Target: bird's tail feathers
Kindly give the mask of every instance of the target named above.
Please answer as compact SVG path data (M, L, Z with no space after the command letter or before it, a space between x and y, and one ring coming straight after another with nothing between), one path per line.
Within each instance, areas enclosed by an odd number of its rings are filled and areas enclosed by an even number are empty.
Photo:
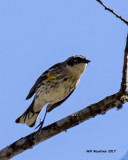
M20 117L15 120L16 124L17 123L25 124L24 123L28 125L26 126L33 127L35 125L37 118L41 110L39 112L35 112L33 111L34 99L33 101L29 107Z

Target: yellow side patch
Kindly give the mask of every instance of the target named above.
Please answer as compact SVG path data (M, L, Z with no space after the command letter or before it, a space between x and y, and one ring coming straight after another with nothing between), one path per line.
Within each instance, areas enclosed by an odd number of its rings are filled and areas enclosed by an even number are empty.
M51 81L55 79L55 76L53 75L49 75L46 80L50 82Z
M75 86L76 89L78 85L78 82Z
M77 81L77 82L74 89L76 89L79 83L79 81Z

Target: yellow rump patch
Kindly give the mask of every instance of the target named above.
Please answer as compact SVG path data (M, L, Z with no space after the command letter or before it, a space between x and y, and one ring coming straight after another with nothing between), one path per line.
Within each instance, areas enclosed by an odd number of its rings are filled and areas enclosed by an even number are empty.
M50 82L51 81L55 79L55 76L53 75L49 75L46 80Z

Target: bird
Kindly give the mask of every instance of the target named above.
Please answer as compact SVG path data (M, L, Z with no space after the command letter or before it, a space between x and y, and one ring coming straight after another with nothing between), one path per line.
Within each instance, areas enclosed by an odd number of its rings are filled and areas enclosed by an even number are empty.
M36 128L40 127L41 129L42 127L47 113L52 111L54 109L59 106L65 101L69 98L69 97L74 91L78 85L81 76L85 70L89 62L92 62L89 60L81 55L76 55L70 57L64 61L56 64L51 67L47 70L38 78L33 86L30 90L26 98L27 101L29 99L34 95L33 101L32 102L28 108L20 117L15 120L16 123L26 124L29 128L35 126L36 121L41 111L47 103L45 114L43 119L40 123Z

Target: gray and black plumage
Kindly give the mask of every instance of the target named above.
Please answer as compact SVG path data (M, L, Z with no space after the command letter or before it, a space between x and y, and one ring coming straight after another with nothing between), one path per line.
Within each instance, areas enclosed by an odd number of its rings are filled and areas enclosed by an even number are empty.
M37 117L45 105L48 104L46 110L45 117L46 113L51 111L55 108L62 104L73 92L79 83L80 77L85 70L87 65L90 61L85 58L84 56L78 56L80 55L76 56L73 56L67 59L66 61L56 64L44 72L37 80L29 92L26 98L26 100L30 99L34 94L34 98L31 104L28 108L20 117L16 119L16 123L19 123L26 124L30 127L32 127L35 125ZM43 123L42 121L41 125L41 127Z

